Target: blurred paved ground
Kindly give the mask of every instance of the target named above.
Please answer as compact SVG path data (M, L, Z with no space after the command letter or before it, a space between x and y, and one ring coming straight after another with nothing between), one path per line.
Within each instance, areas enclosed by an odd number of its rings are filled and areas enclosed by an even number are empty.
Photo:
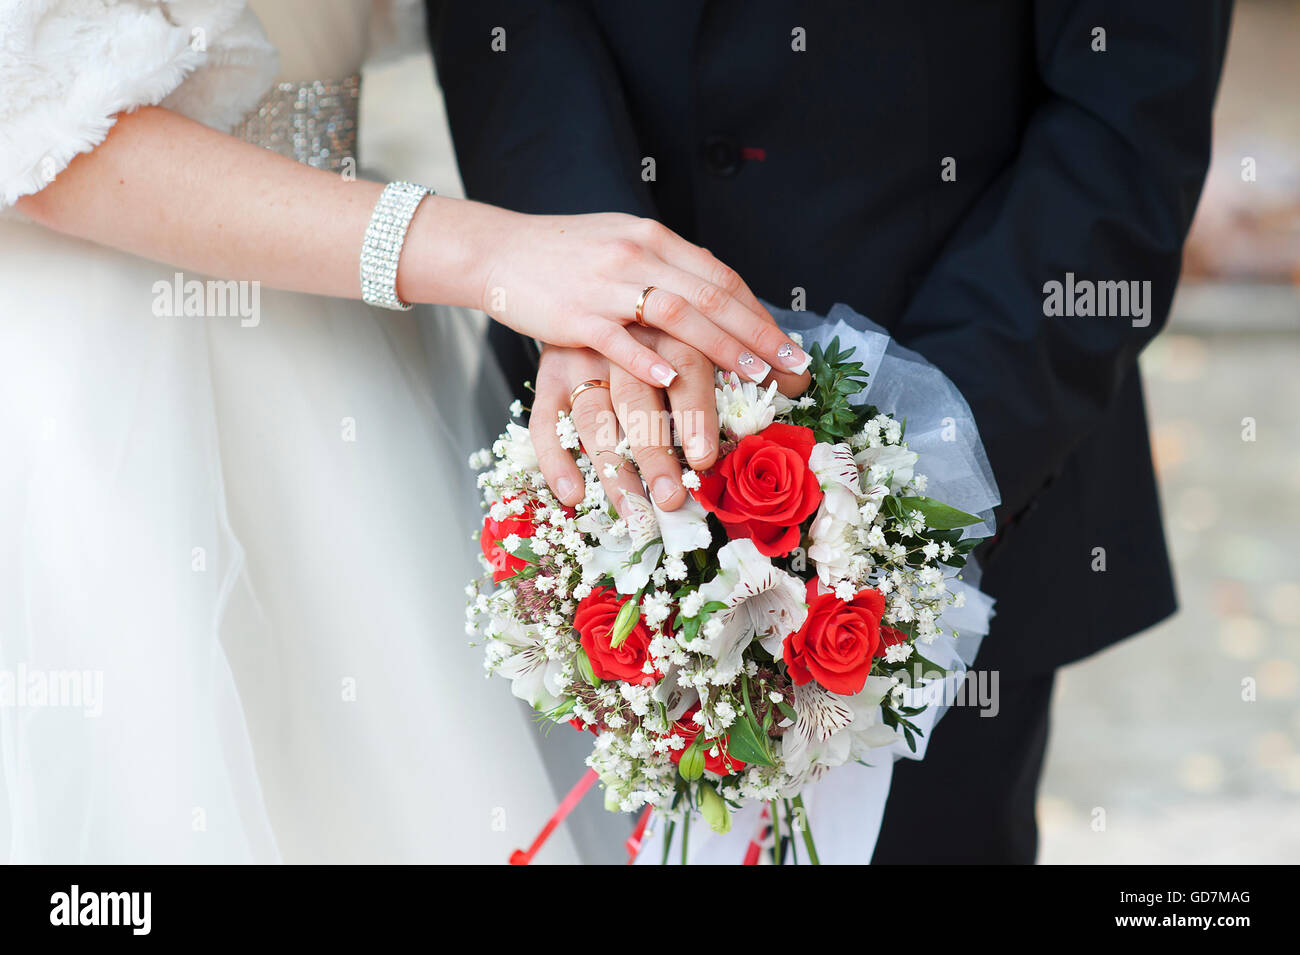
M1300 862L1300 561L1295 554L1300 525L1300 302L1295 287L1236 284L1183 289L1169 330L1149 348L1143 360L1167 521L1183 609L1172 621L1066 671L1060 682L1040 807L1043 862ZM1297 75L1300 6L1247 2L1238 7L1238 28L1250 44L1232 49L1221 111L1232 135L1216 153L1215 169L1236 169L1241 149L1282 157L1281 166L1296 164L1300 84L1283 80ZM367 74L362 103L362 163L387 175L426 182L444 194L462 194L428 60L410 60ZM1251 56L1250 43L1291 52L1288 60ZM1255 419L1256 441L1242 441L1243 418ZM1217 176L1229 201L1240 176ZM1242 682L1254 680L1256 700L1244 702ZM1270 132L1272 148L1260 141L1260 129ZM1104 809L1104 830L1094 827ZM1277 40L1288 29L1293 42Z
M1163 625L1064 671L1053 711L1054 723L1040 803L1043 862L1300 862L1300 598L1295 551L1300 512L1300 324L1287 331L1242 335L1180 333L1177 312L1169 329L1150 346L1143 359L1167 526L1177 575L1181 612ZM1256 419L1256 441L1242 441L1242 418ZM1250 678L1256 685L1256 701L1243 701L1243 681ZM1099 807L1105 811L1105 831L1093 830L1093 813ZM1249 291L1237 304L1250 309Z

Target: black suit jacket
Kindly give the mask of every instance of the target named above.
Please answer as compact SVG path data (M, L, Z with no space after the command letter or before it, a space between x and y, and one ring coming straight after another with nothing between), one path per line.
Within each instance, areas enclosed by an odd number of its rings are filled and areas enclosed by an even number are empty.
M979 662L1015 674L1044 672L1138 631L1172 613L1176 600L1161 525L1136 356L1166 319L1179 271L1181 249L1208 165L1212 108L1228 33L1230 2L1174 0L925 0L916 3L638 2L477 2L432 4L430 29L462 175L470 196L522 211L560 213L619 210L656 217L738 269L759 296L786 306L801 294L812 311L844 301L932 360L959 385L972 407L1003 495L999 537L986 553L985 588L998 598L998 613ZM1150 281L1149 325L1138 327L1126 318L1047 317L1044 283L1082 280ZM646 157L654 160L654 181L643 178Z

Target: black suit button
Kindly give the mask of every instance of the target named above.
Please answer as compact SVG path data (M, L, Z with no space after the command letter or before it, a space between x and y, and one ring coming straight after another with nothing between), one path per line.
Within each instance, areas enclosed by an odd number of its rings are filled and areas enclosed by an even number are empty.
M706 168L713 174L722 177L734 176L741 166L741 151L735 139L725 135L714 135L705 139L703 145L703 157Z

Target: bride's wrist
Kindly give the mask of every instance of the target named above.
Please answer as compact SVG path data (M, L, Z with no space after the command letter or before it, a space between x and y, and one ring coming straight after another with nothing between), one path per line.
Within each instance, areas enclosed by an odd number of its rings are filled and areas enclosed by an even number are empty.
M478 203L430 194L420 205L411 221L400 259L397 277L397 292L404 301L414 303L432 303L481 308L495 242L491 241L491 214L502 211Z

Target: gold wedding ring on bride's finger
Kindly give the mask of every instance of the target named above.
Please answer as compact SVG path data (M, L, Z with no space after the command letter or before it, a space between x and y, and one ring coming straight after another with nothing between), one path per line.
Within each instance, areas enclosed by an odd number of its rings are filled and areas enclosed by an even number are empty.
M634 313L636 322L641 325L646 326L648 325L644 317L644 308L647 300L650 293L655 290L655 286L648 286L643 289L637 301Z
M569 397L570 407L574 405L576 398L587 391L594 389L604 389L608 391L611 383L607 380L591 379L582 382L572 389Z

